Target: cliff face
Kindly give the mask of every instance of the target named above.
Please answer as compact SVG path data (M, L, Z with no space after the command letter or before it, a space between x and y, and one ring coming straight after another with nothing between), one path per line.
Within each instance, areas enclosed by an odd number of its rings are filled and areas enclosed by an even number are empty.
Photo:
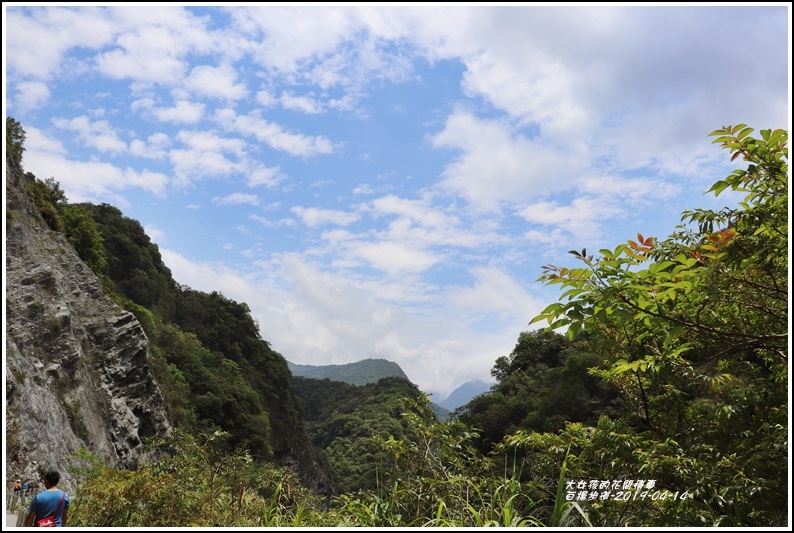
M49 230L24 192L21 169L7 162L6 185L6 404L6 475L39 480L44 470L54 468L60 471L63 485L68 489L72 483L67 467L70 456L82 447L96 454L108 464L120 467L131 467L146 459L141 448L141 439L146 436L167 434L170 428L161 394L149 371L146 336L135 317L112 302L102 291L99 280L81 260L62 234Z

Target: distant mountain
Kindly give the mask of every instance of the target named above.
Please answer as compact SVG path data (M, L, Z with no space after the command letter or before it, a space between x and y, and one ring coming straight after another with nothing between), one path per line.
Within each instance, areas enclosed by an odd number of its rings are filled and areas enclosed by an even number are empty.
M476 396L490 390L491 384L480 380L473 380L465 383L457 388L438 404L451 412L457 408L470 402Z
M449 410L431 401L429 406L433 411L439 421L446 421L450 417L451 413Z
M384 359L370 359L339 365L303 365L287 362L290 370L294 376L306 377L316 379L328 379L355 385L363 385L377 382L384 377L399 377L411 382L398 364Z
M397 377L402 378L411 383L411 381L398 364L384 359L374 359L370 358L357 362L339 365L301 365L286 361L293 376L303 377L321 380L326 379L343 382L354 385L365 385L371 383L377 383L380 379L388 377ZM448 409L434 402L430 402L430 406L440 421L446 420L451 413Z

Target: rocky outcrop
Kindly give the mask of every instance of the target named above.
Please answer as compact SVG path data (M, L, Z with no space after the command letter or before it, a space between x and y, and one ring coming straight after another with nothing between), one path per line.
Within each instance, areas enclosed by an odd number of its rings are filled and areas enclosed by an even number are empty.
M167 434L170 428L163 399L149 368L146 336L136 317L118 306L104 294L98 279L80 259L63 235L48 228L24 192L21 170L7 160L6 199L6 475L39 480L43 471L54 467L62 473L62 485L69 487L73 482L67 467L73 454L83 448L97 455L109 466L132 467L147 459L141 446L143 437Z

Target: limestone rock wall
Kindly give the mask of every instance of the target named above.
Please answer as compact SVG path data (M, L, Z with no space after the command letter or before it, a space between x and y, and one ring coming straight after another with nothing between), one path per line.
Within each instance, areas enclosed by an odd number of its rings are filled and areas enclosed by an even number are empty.
M20 169L11 167L7 161L6 186L6 272L6 381L5 385L6 447L6 476L39 480L43 471L54 467L62 473L62 485L68 487L73 483L66 465L73 453L83 447L113 466L130 467L145 459L140 439L153 435L165 436L170 427L161 393L149 370L146 335L134 315L122 309L103 293L99 280L81 260L62 234L49 230L24 193Z

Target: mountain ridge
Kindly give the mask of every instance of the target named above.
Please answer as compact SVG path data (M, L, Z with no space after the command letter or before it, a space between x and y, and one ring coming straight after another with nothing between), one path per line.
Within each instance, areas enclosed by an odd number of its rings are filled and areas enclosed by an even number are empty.
M368 358L356 362L341 364L319 365L304 365L287 361L288 366L293 375L317 379L329 379L335 381L340 381L354 385L363 385L376 382L385 377L399 377L411 382L409 378L397 363L380 358Z
M401 378L414 384L397 363L381 358L368 358L359 361L343 364L321 365L302 365L287 361L288 367L294 376L321 380L326 379L343 382L348 384L361 386L377 382L384 378L394 377ZM443 406L431 401L430 405L439 420L446 420L449 416L450 410Z
M465 405L478 395L489 391L492 384L481 380L473 380L465 383L456 388L448 395L443 399L436 403L450 412L461 406Z

